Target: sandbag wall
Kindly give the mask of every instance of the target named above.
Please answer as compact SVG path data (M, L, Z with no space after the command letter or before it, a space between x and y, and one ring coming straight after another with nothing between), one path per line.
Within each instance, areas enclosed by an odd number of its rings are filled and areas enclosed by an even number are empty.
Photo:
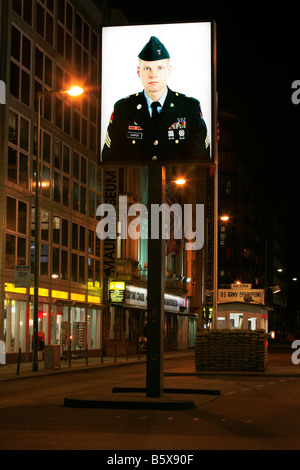
M195 363L197 372L206 371L256 371L261 372L265 371L267 364L267 334L265 330L235 330L222 329L218 330L202 330L197 333L195 343Z

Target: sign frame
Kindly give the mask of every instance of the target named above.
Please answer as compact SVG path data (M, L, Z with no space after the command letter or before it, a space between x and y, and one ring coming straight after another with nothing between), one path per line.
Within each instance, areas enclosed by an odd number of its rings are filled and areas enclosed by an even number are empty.
M216 28L216 24L214 20L209 21L189 22L174 22L170 23L142 24L115 26L104 26L102 29L102 56L101 79L101 115L100 120L101 124L100 141L100 165L117 167L136 166L147 167L158 164L158 165L169 166L178 164L187 166L194 165L207 167L213 165L217 160L217 51ZM106 31L110 31L114 29L120 31L126 28L147 27L152 27L155 32L155 28L175 26L188 26L202 24L210 24L210 114L209 125L204 113L204 119L207 124L210 144L210 158L204 159L183 159L185 160L176 159L153 161L128 161L120 159L120 161L102 161L102 151L105 141L105 135L108 125L110 116L115 102L125 96L119 96L112 100L110 107L110 111L105 110L105 98L106 94L105 77L105 65L104 50L105 44L104 36ZM181 89L173 90L181 93ZM201 97L195 96L201 102ZM136 54L137 57L139 51L137 49ZM137 88L135 92L139 91Z

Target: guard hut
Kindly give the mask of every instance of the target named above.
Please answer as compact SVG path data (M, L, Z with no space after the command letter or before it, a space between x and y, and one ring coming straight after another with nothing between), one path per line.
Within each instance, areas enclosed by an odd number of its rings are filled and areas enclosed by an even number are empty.
M268 333L268 311L270 308L265 305L265 289L252 289L252 284L231 284L231 289L218 289L218 308L217 321L216 325L217 329L231 329L254 330L264 330Z
M205 329L197 333L195 347L195 363L197 372L208 371L253 371L264 372L267 366L268 309L265 305L265 289L252 289L252 285L231 285L231 289L218 289L218 310L215 329Z

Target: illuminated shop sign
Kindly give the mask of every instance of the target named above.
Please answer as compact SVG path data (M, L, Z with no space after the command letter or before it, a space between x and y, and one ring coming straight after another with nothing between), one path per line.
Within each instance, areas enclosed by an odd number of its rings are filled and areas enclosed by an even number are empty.
M109 301L113 303L119 303L124 301L125 295L125 282L115 281L113 282L109 282Z
M147 289L135 286L129 285L125 286L125 282L109 282L109 296L110 302L115 303L121 303L123 302L127 305L138 306L146 308L147 306ZM164 296L164 310L170 312L180 312L186 309L188 305L187 299L183 297L166 294Z

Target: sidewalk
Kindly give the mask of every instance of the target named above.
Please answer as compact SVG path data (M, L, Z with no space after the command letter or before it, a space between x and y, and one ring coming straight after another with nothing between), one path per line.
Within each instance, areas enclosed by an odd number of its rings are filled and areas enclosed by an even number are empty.
M72 359L70 368L69 361L60 361L60 369L50 370L44 369L44 361L39 361L38 366L38 371L32 372L32 363L21 363L17 372L17 364L0 364L0 381L25 378L30 377L38 377L51 374L66 373L91 370L92 369L107 367L115 367L141 363L146 363L146 354L141 354L139 358L137 355L127 357L103 357L103 363L100 357L94 358L89 358L87 365L85 359ZM213 372L204 371L196 374L200 376L215 375L241 375L274 376L290 376L300 378L300 365L293 364L291 358L293 350L289 348L269 350L267 368L265 372L252 372L242 371L232 372L228 371L220 372ZM188 369L182 370L178 369L168 372L168 361L165 365L165 375L172 376L196 375L194 359L194 350L186 350L184 351L175 351L165 352L163 360L167 360L185 357L190 357L191 359Z

